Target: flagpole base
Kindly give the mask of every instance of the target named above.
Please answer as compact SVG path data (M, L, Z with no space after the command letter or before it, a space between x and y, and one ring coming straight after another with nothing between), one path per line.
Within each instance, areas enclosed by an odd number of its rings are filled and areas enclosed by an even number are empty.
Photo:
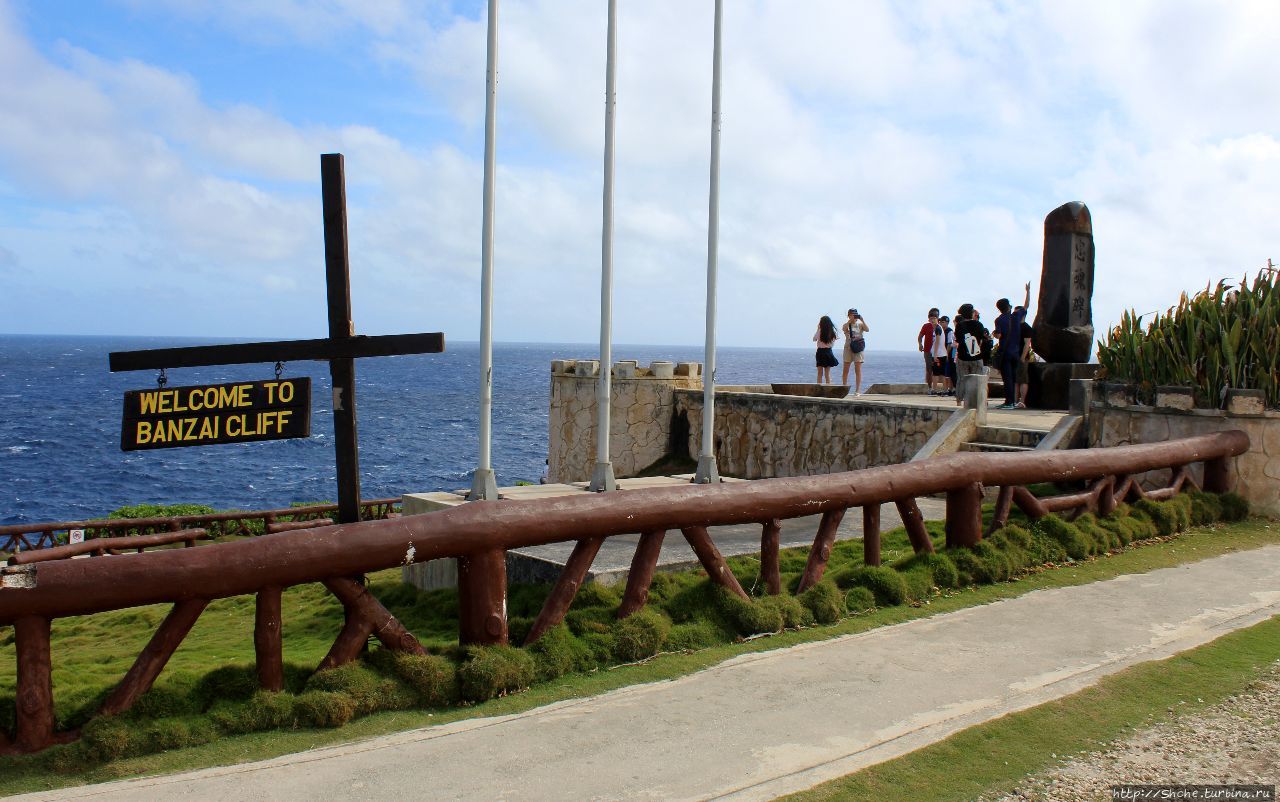
M720 483L721 480L718 471L717 462L714 455L701 455L699 460L695 475L691 483L700 484L709 484Z
M588 491L597 492L612 491L618 488L611 462L597 462L594 468L592 478L588 487Z
M467 501L490 500L499 500L499 495L496 483L495 472L491 469L478 469L474 472L472 489L467 496Z

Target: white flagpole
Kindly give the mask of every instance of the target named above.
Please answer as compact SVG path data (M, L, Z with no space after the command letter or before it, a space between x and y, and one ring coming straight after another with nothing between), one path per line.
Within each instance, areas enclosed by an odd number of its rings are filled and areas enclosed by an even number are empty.
M704 392L701 441L702 447L694 479L694 483L716 483L720 481L714 449L715 324L716 320L716 275L718 259L718 222L721 109L721 48L722 0L715 0L714 19L711 149L709 206L706 308L706 330L704 356Z
M479 463L474 475L469 500L496 500L498 496L495 477L491 464L492 368L493 243L494 192L497 78L497 22L498 0L488 0L488 9L485 146L483 186L481 313L481 364L479 446Z
M596 492L614 490L617 486L611 462L609 441L611 402L611 333L613 256L614 156L614 134L616 95L616 61L617 15L616 0L609 0L608 9L606 82L602 252L600 319L600 354L597 396L597 459L589 489Z

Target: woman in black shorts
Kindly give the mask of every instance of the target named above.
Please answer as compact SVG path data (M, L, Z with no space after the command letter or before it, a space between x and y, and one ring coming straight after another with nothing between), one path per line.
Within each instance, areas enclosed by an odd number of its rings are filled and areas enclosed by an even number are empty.
M831 384L831 368L840 364L833 354L833 348L838 339L838 333L831 318L825 315L820 318L817 330L812 339L817 345L815 358L817 369L817 383L822 384Z

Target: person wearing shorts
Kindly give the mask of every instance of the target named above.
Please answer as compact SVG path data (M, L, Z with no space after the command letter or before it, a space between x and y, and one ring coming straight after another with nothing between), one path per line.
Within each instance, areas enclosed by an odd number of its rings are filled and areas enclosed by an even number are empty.
M922 325L917 338L919 349L923 356L925 373L925 382L927 390L932 394L934 382L934 358L933 351L935 332L937 328L939 312L938 308L931 308L928 313L928 321Z
M869 328L856 308L850 308L848 312L848 320L842 329L845 338L844 349L844 363L842 381L842 385L848 385L850 365L855 369L855 385L854 396L860 395L865 347L864 333L869 332Z
M958 389L965 375L985 375L986 371L982 356L983 342L987 334L984 328L976 317L972 304L966 303L958 309L956 317L955 335L956 343L956 381ZM964 400L957 395L957 405Z

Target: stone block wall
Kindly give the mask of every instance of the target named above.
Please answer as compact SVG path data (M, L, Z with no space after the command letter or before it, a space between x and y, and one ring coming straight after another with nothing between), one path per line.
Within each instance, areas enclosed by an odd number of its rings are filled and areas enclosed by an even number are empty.
M716 457L720 474L747 479L814 475L908 462L932 435L944 424L956 409L909 407L859 401L855 399L820 399L716 389ZM679 390L675 392L675 415L682 417L676 428L688 430L687 452L695 456L701 452L702 394Z
M1250 437L1251 450L1233 460L1236 491L1249 500L1255 512L1280 519L1280 412L1267 411L1251 415L1232 414L1221 410L1195 409L1183 410L1135 405L1115 405L1102 401L1091 406L1088 418L1090 446L1110 446L1157 442L1232 429L1242 430ZM1167 483L1168 470L1147 475L1147 482L1153 485ZM1198 465L1195 477L1200 478Z
M610 437L610 458L617 478L633 476L670 453L671 427L674 416L674 393L677 389L702 390L701 365L697 363L654 362L647 368L641 368L635 362L621 361L614 366L611 388ZM598 365L596 361L555 360L552 364L549 422L548 471L549 481L555 483L590 481L596 458Z

